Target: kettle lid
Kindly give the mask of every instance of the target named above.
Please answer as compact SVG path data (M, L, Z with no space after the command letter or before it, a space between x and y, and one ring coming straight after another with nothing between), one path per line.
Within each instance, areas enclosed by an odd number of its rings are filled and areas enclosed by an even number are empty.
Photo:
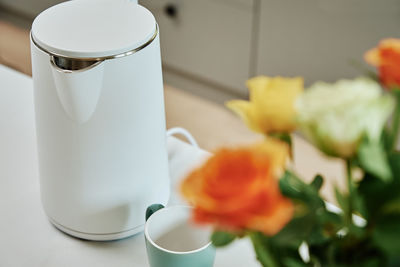
M31 35L33 42L43 50L51 54L64 57L85 59L90 58L96 58L109 57L125 53L138 48L148 42L155 35L157 30L156 21L150 11L134 2L127 0L74 0L61 3L50 8L44 11L37 16L32 24Z

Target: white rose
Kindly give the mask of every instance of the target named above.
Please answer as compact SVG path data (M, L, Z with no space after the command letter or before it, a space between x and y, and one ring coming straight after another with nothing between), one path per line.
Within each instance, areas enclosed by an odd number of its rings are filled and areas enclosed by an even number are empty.
M384 95L379 85L375 82L369 79L363 78L358 78L354 80L341 80L333 84L318 82L313 85L298 98L296 104L296 109L298 113L297 121L302 131L308 139L324 152L329 155L350 158L356 153L359 144L365 135L372 141L379 141L384 126L394 106L394 101L390 95Z

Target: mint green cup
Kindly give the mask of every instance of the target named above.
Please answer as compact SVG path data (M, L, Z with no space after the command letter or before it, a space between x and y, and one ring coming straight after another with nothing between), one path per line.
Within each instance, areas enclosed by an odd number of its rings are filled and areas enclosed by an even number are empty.
M151 267L213 267L215 256L215 249L209 240L211 232L210 228L202 228L191 223L189 219L192 208L188 206L178 205L165 208L161 204L156 204L149 207L146 212L146 222L144 232L148 259Z

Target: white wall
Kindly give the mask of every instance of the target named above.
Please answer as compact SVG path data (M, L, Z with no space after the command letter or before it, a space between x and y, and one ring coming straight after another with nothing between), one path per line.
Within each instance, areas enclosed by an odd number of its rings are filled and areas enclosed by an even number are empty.
M381 38L394 37L400 38L400 0L261 0L261 6L260 35L259 40L257 69L256 74L297 76L304 76L308 85L317 80L333 81L340 78L357 76L362 73L349 64L352 59L364 64L363 55L365 51L375 46Z

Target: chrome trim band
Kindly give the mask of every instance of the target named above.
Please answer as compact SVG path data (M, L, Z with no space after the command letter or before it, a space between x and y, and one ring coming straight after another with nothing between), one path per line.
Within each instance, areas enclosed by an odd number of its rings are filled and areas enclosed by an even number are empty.
M114 235L123 233L134 230L138 228L144 228L144 224L139 225L135 227L125 230L115 232L105 233L98 233L84 232L76 230L73 229L65 226L59 223L52 218L50 217L48 217L51 223L56 224L64 228L69 231L81 234L94 235L99 236Z
M49 220L55 228L68 235L79 238L87 240L96 241L108 241L117 240L131 236L143 231L144 225L144 224L135 227L130 229L117 232L107 233L88 233L74 230L70 228L64 226L60 224L54 220L52 218L48 217Z
M159 32L159 28L157 22L155 31L153 35L147 42L136 48L126 52L109 56L97 57L91 57L81 58L69 57L48 51L39 45L37 43L34 39L33 35L32 34L32 30L30 33L30 37L35 46L45 53L51 55L49 56L65 58L73 60L92 61L105 61L103 60L118 58L128 56L133 54L141 50L151 44L157 36Z
M86 71L95 67L102 63L104 60L99 61L95 61L89 65L85 67L81 68L71 69L64 69L57 65L55 61L56 59L56 57L52 55L51 54L50 59L51 64L57 71L65 73L73 73ZM81 62L91 62L93 61L88 61L84 61ZM75 59L74 61L76 61Z

